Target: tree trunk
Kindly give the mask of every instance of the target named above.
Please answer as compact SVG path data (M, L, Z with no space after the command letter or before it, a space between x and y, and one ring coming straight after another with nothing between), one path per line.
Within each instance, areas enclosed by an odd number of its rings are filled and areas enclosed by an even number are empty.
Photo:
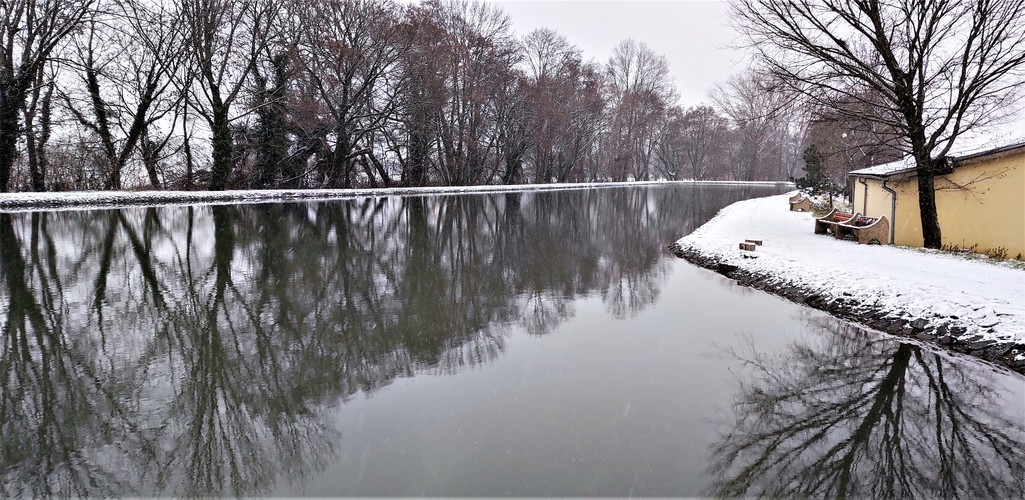
M225 190L231 172L233 161L233 141L229 125L227 106L217 104L212 111L214 120L211 125L212 131L212 149L213 163L211 169L211 179L209 189L215 191Z
M523 159L526 149L525 141L517 141L507 148L505 159L506 166L502 181L505 185L518 184L521 180Z
M7 83L0 88L0 193L8 192L10 180L17 153L17 140L20 132L19 125L19 114L26 97L25 91L21 87L25 87L17 82Z
M394 184L392 179L388 173L386 168L373 152L368 153L368 157L372 163L379 175L380 175L385 187L390 187Z
M938 218L935 195L934 179L935 175L934 162L927 155L916 155L916 162L918 183L920 216L924 248L939 249L942 245L941 231Z
M181 186L175 188L179 189L192 190L194 185L193 182L193 176L194 168L193 157L191 149L191 137L187 129L188 119L188 100L187 93L182 105L182 123L183 151L185 158L185 163L186 169L184 181Z
M31 181L32 191L40 192L44 190L37 188L36 180L41 177L39 174L36 139L33 129L32 117L30 113L26 112L25 119L25 132L26 150L30 177Z
M413 130L410 134L410 142L408 160L409 165L408 180L408 185L416 187L426 186L427 158L430 146L428 136L419 128L422 122L418 122L414 125Z
M347 158L344 151L348 150L340 143L338 143L323 164L327 183L326 187L330 189L337 189L350 188L348 171L350 168L351 160Z
M158 173L158 156L157 145L150 138L147 131L142 137L141 146L142 159L150 181L151 187L155 189L161 189Z
M41 108L40 125L40 135L36 140L34 156L35 156L36 167L32 173L31 180L34 191L39 192L46 191L45 182L48 169L48 160L46 148L50 137L52 128L51 111L52 95L55 85L51 82L48 86L40 104Z
M37 154L40 150L37 144L37 138L35 132L35 117L39 108L41 93L41 73L37 72L37 77L34 88L31 92L31 100L26 95L26 101L24 104L24 129L25 133L26 149L31 185L32 190L38 192L43 191L42 178L39 172L39 160Z
M518 184L520 181L522 169L522 160L520 155L516 154L509 154L506 159L506 169L503 176L503 184L509 185Z
M367 175L369 187L373 188L377 188L378 184L374 175L374 173L365 155L360 157L358 161L364 172Z
M337 138L331 161L329 165L328 182L328 187L334 189L348 189L352 188L352 172L355 167L356 159L351 156L353 152L354 146L350 141L350 136L341 125L334 130Z

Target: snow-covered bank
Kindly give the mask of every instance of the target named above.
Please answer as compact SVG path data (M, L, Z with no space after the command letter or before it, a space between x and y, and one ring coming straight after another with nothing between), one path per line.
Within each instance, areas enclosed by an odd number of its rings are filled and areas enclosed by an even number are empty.
M725 208L707 224L671 245L677 254L703 266L715 269L748 285L772 291L789 298L884 331L944 345L1003 363L1025 374L1025 271L1006 262L997 262L946 253L890 246L864 245L814 234L812 214L788 211L787 194L742 201ZM746 239L764 240L753 253L739 250L738 244Z
M141 191L137 192L121 191L48 193L22 193L0 194L0 211L7 212L46 209L82 209L123 206L202 203L250 203L297 200L325 200L385 196L507 192L522 191L545 191L676 184L713 185L786 185L790 183L773 182L683 181L636 181L630 182L581 183L513 185L455 186L349 189L293 190L238 190L216 191Z

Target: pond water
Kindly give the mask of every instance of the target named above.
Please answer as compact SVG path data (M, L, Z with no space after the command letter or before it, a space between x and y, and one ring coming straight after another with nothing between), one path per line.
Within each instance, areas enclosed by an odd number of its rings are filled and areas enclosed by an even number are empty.
M680 185L545 192L386 198L277 204L182 206L0 215L0 496L259 495L623 496L628 495L1017 497L1025 476L1025 378L980 362L883 336L733 282L675 258L664 249L733 201L780 192L778 188Z

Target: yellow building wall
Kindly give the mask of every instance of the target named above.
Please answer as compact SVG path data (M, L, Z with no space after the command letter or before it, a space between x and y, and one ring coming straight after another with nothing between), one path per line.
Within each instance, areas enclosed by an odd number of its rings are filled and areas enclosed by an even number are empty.
M936 178L936 204L944 247L970 248L982 253L995 254L1003 252L1007 257L1025 259L1025 151L1001 158L997 158L960 166L953 173ZM923 242L918 204L917 178L911 176L900 179L892 179L886 184L897 193L896 214L894 224L894 244L921 247ZM855 178L854 210L861 211L867 205L866 215L876 217L883 214L889 218L890 207L874 203L873 199L888 203L889 195L882 188L882 181L866 178L867 189L861 186L862 179Z
M861 178L855 178L853 190L854 196L853 210L864 215L871 217L881 217L885 216L892 225L891 202L891 194L882 188L882 181L877 179Z
M891 188L897 193L897 205L895 215L896 222L894 226L894 244L919 247L923 246L924 240L922 233L918 196L917 177L911 176L896 182L890 181ZM942 232L943 224L941 219L940 225Z
M964 248L969 248L978 244L976 251L991 254L1004 251L1009 258L1025 258L1025 151L1013 155L961 167L937 181L937 207L944 244Z

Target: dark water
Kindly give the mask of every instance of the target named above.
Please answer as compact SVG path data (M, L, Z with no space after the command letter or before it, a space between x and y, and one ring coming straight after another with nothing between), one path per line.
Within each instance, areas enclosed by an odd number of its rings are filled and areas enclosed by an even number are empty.
M1025 473L1025 378L975 361L896 341L733 283L668 255L663 248L734 200L778 192L774 188L677 186L538 193L393 198L317 203L145 208L80 212L0 214L0 495L693 495L1018 497Z

